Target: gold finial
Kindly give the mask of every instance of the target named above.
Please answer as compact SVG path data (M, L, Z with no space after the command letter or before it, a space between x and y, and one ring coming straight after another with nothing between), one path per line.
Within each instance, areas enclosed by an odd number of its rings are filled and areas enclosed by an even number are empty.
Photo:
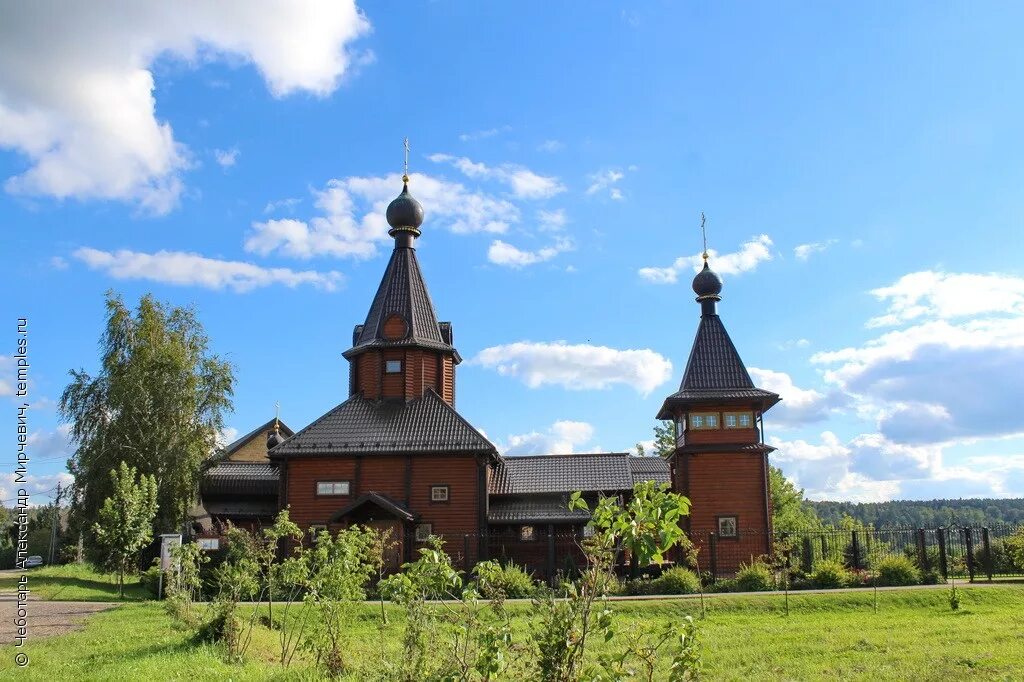
M402 179L404 184L408 184L409 180L409 156L410 146L409 141L407 137L405 137L403 142L404 146L404 168L403 175Z
M275 416L274 431L279 433L280 429L279 418L280 405L279 401L275 401Z
M706 222L705 215L702 211L701 213L701 226L703 241L703 252L702 257L706 263L709 257L708 251L705 223Z

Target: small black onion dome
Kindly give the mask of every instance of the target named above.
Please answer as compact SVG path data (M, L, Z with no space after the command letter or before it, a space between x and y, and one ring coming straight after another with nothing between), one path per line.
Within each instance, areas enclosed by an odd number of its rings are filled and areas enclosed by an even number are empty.
M275 430L271 432L268 436L267 441L267 449L270 450L282 443L286 440L280 433L281 432Z
M719 298L723 286L723 282L720 276L709 268L708 261L705 261L703 269L694 277L692 285L693 291L697 294L698 300L705 298Z
M407 179L403 178L405 183L401 194L390 203L386 212L386 218L392 230L405 229L418 230L424 219L424 212L420 203L409 193Z

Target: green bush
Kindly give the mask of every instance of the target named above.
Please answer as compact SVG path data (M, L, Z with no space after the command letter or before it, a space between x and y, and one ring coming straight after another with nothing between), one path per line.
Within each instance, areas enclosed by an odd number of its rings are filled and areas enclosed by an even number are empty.
M735 579L718 579L709 585L708 592L721 593L738 592L739 590Z
M880 560L875 567L877 573L876 584L880 586L901 586L921 584L921 572L913 561L904 556L890 556Z
M487 599L493 599L500 596L511 599L530 598L534 596L537 588L532 576L521 567L513 563L503 566L495 561L484 561L476 565L477 580L480 594Z
M838 561L823 560L817 563L809 577L811 583L815 588L822 589L835 589L845 587L851 583L852 577L845 567Z
M144 571L140 575L140 583L144 588L148 590L153 597L159 597L160 581L160 573L159 558L155 558L152 566Z
M663 572L661 576L651 581L654 594L693 594L699 592L701 588L700 580L694 572L688 569L680 567L674 567Z
M775 583L773 574L771 570L764 562L754 560L749 564L741 564L735 580L738 591L767 591L775 589Z

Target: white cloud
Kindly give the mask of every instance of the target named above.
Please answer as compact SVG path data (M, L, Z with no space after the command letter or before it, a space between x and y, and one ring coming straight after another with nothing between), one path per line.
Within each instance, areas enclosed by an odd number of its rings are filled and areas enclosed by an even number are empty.
M376 254L378 244L389 242L385 213L388 204L398 195L402 187L401 175L394 174L384 177L351 177L330 180L324 189L314 192L316 206L322 214L306 221L294 219L274 219L263 222L254 222L245 243L245 250L265 256L277 251L292 257L307 259L316 256L368 258ZM499 234L506 232L510 224L520 221L520 210L511 202L481 193L468 191L463 185L414 172L410 179L410 191L423 206L425 213L424 231L436 226L461 234L481 232Z
M216 290L229 289L240 293L275 284L282 284L292 288L305 284L328 291L335 291L344 280L339 272L296 271L285 268L265 268L246 262L211 259L195 253L164 251L151 254L122 250L110 252L84 247L75 251L73 256L87 265L90 269L103 271L117 279L139 279L177 285L192 285Z
M554 139L549 139L538 145L538 150L544 152L553 153L561 150L565 147L564 143Z
M235 165L240 152L236 147L228 150L215 149L213 153L216 161L221 167L226 169Z
M561 420L555 422L543 432L533 431L528 433L509 436L507 443L502 449L503 454L511 455L574 454L579 446L587 444L592 440L594 433L594 427L590 423L578 421Z
M237 428L226 426L217 434L216 447L223 448L237 440L240 434L239 430Z
M488 260L494 264L517 269L550 260L559 254L573 248L573 243L569 239L560 238L550 245L535 251L525 251L503 241L495 240L488 249Z
M0 397L9 397L15 395L15 385L17 376L16 371L16 363L13 357L4 355L0 355Z
M519 342L486 348L473 359L473 363L496 370L500 375L518 378L533 389L546 385L557 385L572 390L603 389L620 383L628 386L645 396L672 377L672 363L651 349L623 350L585 344L569 344L563 341L551 342Z
M813 254L823 252L838 241L834 239L830 239L823 242L817 242L798 245L794 249L794 254L797 259L803 261L807 261Z
M27 445L29 456L34 460L66 460L72 454L72 444L69 439L71 428L69 424L63 424L53 431L36 431L29 435ZM33 403L33 408L37 407Z
M64 491L69 489L74 482L74 477L65 471L52 474L36 475L32 474L26 475L24 482L16 482L14 473L6 473L0 474L0 500L8 507L14 506L17 500L17 494L20 489L24 489L29 493L30 506L41 506L51 503L56 495L58 483Z
M886 314L869 320L868 327L890 326L923 318L949 319L990 314L1024 316L1024 278L995 274L961 274L927 271L906 274L890 286L875 289L870 292L880 301L889 304Z
M607 190L609 197L615 200L621 200L623 197L621 190L614 186L625 177L624 173L616 170L606 170L592 174L587 177L589 184L586 190L586 194L591 195Z
M550 231L554 232L561 231L569 221L563 208L553 210L541 210L537 212L537 217L541 231Z
M301 90L325 97L337 87L340 79L362 60L350 50L349 44L370 30L369 23L351 0L281 0L262 2L180 0L174 3L152 1L123 3L105 10L90 3L23 2L6 7L0 29L0 148L16 149L30 161L28 170L5 181L7 192L81 199L94 198L130 201L149 213L166 213L176 205L183 188L181 174L189 165L189 151L175 140L170 123L156 119L152 63L169 55L195 65L222 57L254 63L276 98Z
M268 202L264 208L263 213L268 214L283 211L288 213L292 213L297 205L301 203L301 199L297 198L287 198L279 200Z
M512 130L511 126L506 125L504 126L459 134L459 140L463 142L476 141L493 137L505 133L509 132Z
M748 370L757 386L779 394L783 400L771 410L768 418L772 424L789 427L823 421L829 418L833 411L844 405L847 401L846 396L839 391L833 390L826 394L812 389L802 389L796 386L787 373L751 367Z
M68 264L66 260L62 257L58 256L53 256L50 260L51 267L55 270L65 270L68 268Z
M776 347L780 350L789 350L795 348L805 348L810 345L810 341L805 338L801 338L797 339L789 339L783 342L776 344Z
M760 263L772 260L770 247L774 244L768 235L762 234L743 243L738 251L722 254L712 249L708 250L711 267L719 274L737 274L755 270ZM680 274L688 269L698 272L703 266L702 254L679 257L669 267L645 267L639 269L638 274L644 279L657 284L669 284L676 283Z
M545 199L565 191L565 187L556 177L540 175L522 166L514 164L505 164L495 167L490 167L483 163L473 161L465 157L457 157L446 154L436 153L427 157L433 162L450 164L466 176L472 178L490 178L506 184L516 197L523 199Z

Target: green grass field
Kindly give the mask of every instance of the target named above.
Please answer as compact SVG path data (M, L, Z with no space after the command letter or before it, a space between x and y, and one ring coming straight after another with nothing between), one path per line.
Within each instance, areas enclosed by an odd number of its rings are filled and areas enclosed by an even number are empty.
M35 597L46 600L77 601L119 601L115 575L99 573L87 564L68 564L56 566L48 566L31 569L27 572L30 589ZM149 599L153 596L139 584L138 576L125 576L124 600L142 600ZM17 589L18 575L6 574L0 577L0 592L10 592Z
M698 620L707 678L731 680L768 679L888 679L921 680L975 679L1024 680L1024 586L963 588L961 610L950 611L947 590L880 591L878 613L873 610L871 592L790 595L791 616L784 615L782 596L723 596L708 600L708 617ZM91 617L82 631L30 644L31 665L17 676L29 680L76 680L173 679L206 680L318 679L306 659L298 660L286 674L276 665L276 633L258 626L244 665L226 664L217 646L193 644L191 633L178 628L157 603L130 603ZM372 604L355 604L347 653L354 672L348 679L364 679L359 670L372 670L383 657L398 657L402 622L400 611L389 607L392 624L381 633L378 607ZM698 600L614 602L616 630L624 633L652 629L688 614L700 617ZM13 672L10 656L0 660L0 679ZM526 641L524 620L517 619L517 639ZM509 607L521 615L530 606L520 603Z

